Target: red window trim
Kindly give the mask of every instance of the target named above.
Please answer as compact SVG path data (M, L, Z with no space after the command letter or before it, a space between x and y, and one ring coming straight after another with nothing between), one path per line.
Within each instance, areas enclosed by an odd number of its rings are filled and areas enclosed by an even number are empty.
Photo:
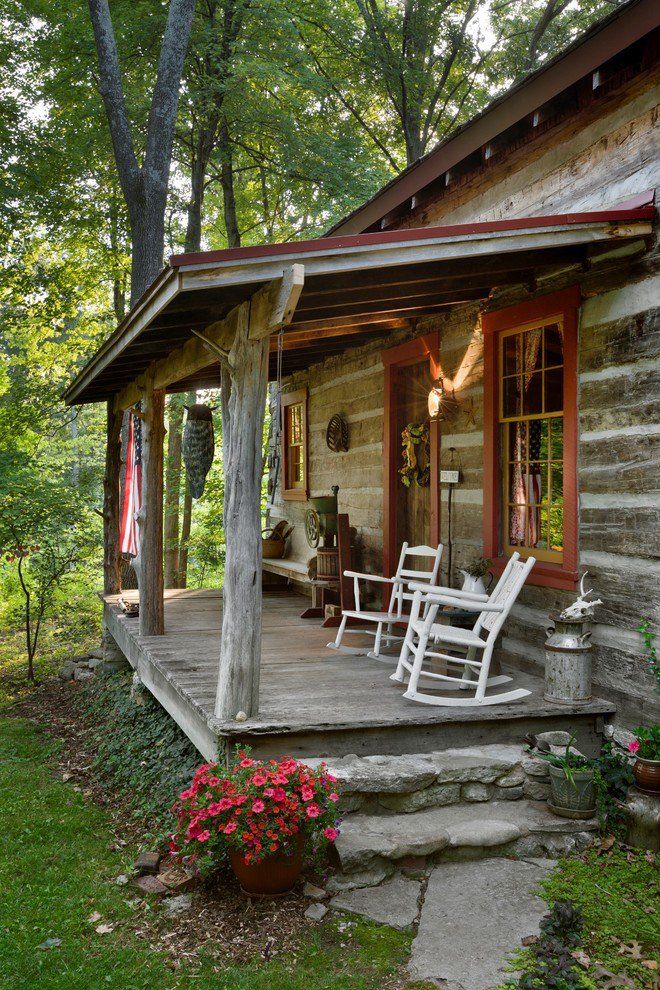
M396 411L395 392L398 369L428 359L430 376L434 380L440 376L439 346L440 336L437 330L382 351L381 356L384 367L384 446L383 469L383 572L387 577L394 573L398 559L397 548L396 516L397 496L400 477L398 472L401 444L396 428ZM439 422L431 419L430 426L430 544L437 545L440 541L440 488L439 483L440 443Z
M581 299L580 287L576 285L564 290L483 315L482 326L484 337L484 455L483 555L493 559L493 570L497 575L505 568L507 559L500 551L500 524L501 488L499 412L498 403L499 375L497 341L499 332L540 319L563 315L565 336L564 341L564 548L562 564L538 562L529 576L530 583L538 586L574 590L578 577L578 505L577 472L578 420L577 395L578 316Z
M308 415L307 411L308 395L307 387L299 390L283 394L280 401L281 409L281 450L282 472L282 499L289 501L307 501L309 494L309 467L308 444ZM288 444L286 424L286 407L302 402L303 410L303 447L304 469L304 488L289 488L287 450Z

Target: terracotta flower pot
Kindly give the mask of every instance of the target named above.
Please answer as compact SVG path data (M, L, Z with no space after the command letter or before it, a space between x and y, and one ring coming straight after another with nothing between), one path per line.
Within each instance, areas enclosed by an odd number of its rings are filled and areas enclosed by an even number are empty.
M287 853L283 852L267 857L260 862L245 864L242 852L235 850L230 851L230 863L244 893L264 897L277 897L291 890L301 874L303 862L304 840L303 836L298 836L294 848Z
M637 789L645 793L654 794L660 793L660 760L653 760L637 757L635 764L633 766L633 773L636 783Z

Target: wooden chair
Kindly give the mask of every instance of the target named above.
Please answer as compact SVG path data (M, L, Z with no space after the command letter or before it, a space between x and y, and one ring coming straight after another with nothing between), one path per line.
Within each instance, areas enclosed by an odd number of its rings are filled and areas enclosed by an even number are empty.
M384 635L385 647L402 641L403 635L394 632L394 624L409 621L403 610L404 602L413 602L414 594L405 589L409 582L427 580L432 584L437 579L443 548L442 543L435 548L424 545L410 547L404 542L394 577L358 573L350 570L344 571L344 577L353 579L354 608L343 610L341 620L335 641L326 645L330 648L352 655L366 655L373 659L384 660L381 651ZM361 605L360 586L361 581L391 585L391 591L386 611L364 610ZM354 648L342 645L345 634L368 635L374 637L374 648L370 652L363 648ZM431 569L424 571L406 567L406 557L428 558L432 563ZM349 628L356 622L375 624L376 630ZM387 629L383 635L384 625Z
M521 688L486 696L487 688L510 683L513 678L503 675L489 677L490 662L496 639L535 562L533 556L522 562L518 553L513 553L496 586L486 601L472 601L464 595L458 596L449 589L413 583L408 586L414 595L409 624L404 639L396 672L391 675L391 680L402 683L409 673L408 688L403 697L425 704L440 706L477 706L499 704L520 700L532 692ZM476 619L473 629L463 629L436 623L437 612L443 604L474 612ZM474 690L474 697L446 697L420 692L418 688L420 677L437 682L438 689L468 691ZM462 672L444 674L424 668L427 659L440 659L450 666L462 667ZM446 644L446 649L463 652L465 657L429 650L429 640L434 644ZM476 659L479 652L482 659Z

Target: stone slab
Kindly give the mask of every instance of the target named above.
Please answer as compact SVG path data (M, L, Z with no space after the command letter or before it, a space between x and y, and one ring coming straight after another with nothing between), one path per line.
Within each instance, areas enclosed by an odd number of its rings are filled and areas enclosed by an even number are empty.
M525 936L538 934L540 918L548 911L545 902L534 892L550 865L503 859L491 859L474 862L439 864L429 878L417 936L413 943L409 968L411 979L433 981L447 990L488 990L499 985L504 976L502 968Z
M331 909L346 911L362 915L372 920L400 930L406 929L412 926L418 914L421 885L419 881L396 876L377 887L357 889L338 894L330 902Z
M561 833L588 832L598 828L595 819L576 822L554 816L544 804L526 800L460 804L405 814L381 815L350 814L344 821L335 848L342 870L346 872L368 868L376 861L387 859L396 861L408 856L424 856L436 854L446 848L492 847L512 842L527 836Z

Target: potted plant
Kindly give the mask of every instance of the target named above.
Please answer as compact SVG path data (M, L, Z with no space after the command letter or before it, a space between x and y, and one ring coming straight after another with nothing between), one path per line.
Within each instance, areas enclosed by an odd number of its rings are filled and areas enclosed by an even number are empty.
M487 589L483 579L493 564L490 558L477 557L467 565L464 569L460 569L460 573L464 576L464 580L462 590L477 594L487 594Z
M636 760L633 766L633 773L638 790L645 793L656 794L660 793L660 726L655 725L650 727L638 727L635 731L636 738L628 745L629 752L635 756Z
M534 756L547 761L549 765L552 801L547 804L553 812L562 817L577 819L584 819L592 817L596 809L595 762L572 749L576 737L571 737L566 745L565 751L560 754L540 750L534 751Z
M277 896L291 889L300 875L305 851L311 848L316 850L337 838L335 778L325 771L325 764L316 770L291 758L262 762L251 758L247 750L238 750L234 765L228 771L213 763L202 764L197 770L190 786L181 793L173 808L178 821L170 843L170 853L189 865L194 863L201 875L208 875L225 861L229 862L245 893L262 896Z

